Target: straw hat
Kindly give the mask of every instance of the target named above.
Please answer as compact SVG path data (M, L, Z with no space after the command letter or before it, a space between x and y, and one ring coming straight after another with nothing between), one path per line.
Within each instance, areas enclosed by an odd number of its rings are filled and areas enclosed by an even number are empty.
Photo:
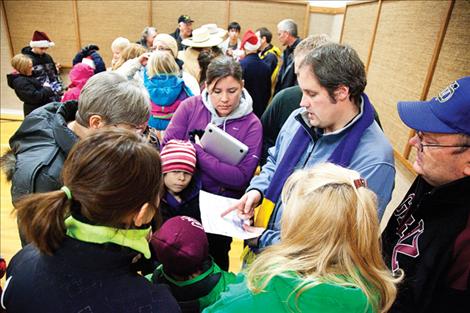
M181 44L191 47L201 48L204 47L210 47L219 45L223 40L221 37L215 35L211 35L208 28L204 27L199 27L201 28L194 29L192 33L192 37L187 39L182 40Z
M224 29L219 27L218 28L216 24L204 24L206 25L202 25L201 28L206 28L209 30L209 34L223 38L227 33L228 32Z

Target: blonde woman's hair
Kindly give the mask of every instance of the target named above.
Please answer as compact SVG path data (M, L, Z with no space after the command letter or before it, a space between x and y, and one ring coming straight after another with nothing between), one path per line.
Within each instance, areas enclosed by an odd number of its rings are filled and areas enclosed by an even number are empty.
M163 34L158 34L154 39L153 44L153 48L155 48L159 42L163 43L169 50L175 59L176 57L177 59L178 52L178 48L176 40L170 35L169 34L165 34L161 33Z
M154 51L150 57L147 64L147 73L150 78L158 74L164 74L177 75L180 71L178 66L173 56L170 54L163 51Z
M130 41L126 38L122 37L118 37L112 42L111 47L111 49L114 50L118 49L121 51L125 48L130 44Z
M12 67L16 70L21 74L26 75L28 70L31 65L32 67L32 59L29 57L23 54L17 54L12 58L11 63Z
M142 45L134 43L130 43L127 47L122 50L120 54L120 57L117 62L113 65L112 69L115 70L124 64L127 60L136 58L140 56L146 52L147 51Z
M281 220L281 242L264 250L248 269L247 278L248 286L255 294L263 291L271 279L277 276L285 276L295 271L304 281L291 292L298 299L303 292L322 283L330 283L361 288L375 311L386 312L392 304L396 296L396 284L402 277L394 278L382 259L376 195L365 187L355 187L354 180L361 178L357 172L327 163L310 169L296 172L288 179L282 191L283 213Z

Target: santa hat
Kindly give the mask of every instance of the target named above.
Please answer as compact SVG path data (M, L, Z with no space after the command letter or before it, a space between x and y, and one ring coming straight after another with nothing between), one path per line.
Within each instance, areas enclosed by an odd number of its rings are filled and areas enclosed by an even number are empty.
M35 31L33 35L32 41L30 43L30 47L35 48L33 47L47 48L55 46L54 42L51 41L45 32L37 31Z
M169 141L163 148L160 155L162 163L162 172L163 174L174 171L184 171L192 174L195 172L196 162L196 151L193 145L189 141L185 141L179 140L174 139Z
M247 30L243 36L241 44L241 49L250 51L254 51L258 50L261 45L261 41L260 40L252 30Z

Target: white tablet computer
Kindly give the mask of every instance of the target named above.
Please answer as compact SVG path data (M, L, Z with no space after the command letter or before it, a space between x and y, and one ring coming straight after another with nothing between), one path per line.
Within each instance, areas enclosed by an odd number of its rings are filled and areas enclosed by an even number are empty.
M201 143L205 151L216 157L221 161L232 165L236 165L244 158L248 151L248 146L244 144L238 140L215 125L215 124L210 123L206 126L204 134L201 139Z

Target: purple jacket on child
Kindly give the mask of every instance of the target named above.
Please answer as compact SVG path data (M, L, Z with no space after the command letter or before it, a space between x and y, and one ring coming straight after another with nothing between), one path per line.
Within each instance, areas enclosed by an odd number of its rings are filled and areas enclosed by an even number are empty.
M228 117L219 117L210 101L207 90L203 91L201 95L191 97L183 101L176 111L164 135L163 146L171 139L189 140L189 132L196 130L204 130L208 123L212 122L249 147L248 153L238 165L231 165L220 161L215 157L203 150L199 145L195 145L197 156L197 163L201 177L203 190L216 194L234 198L238 198L242 196L251 179L258 164L262 145L262 126L260 121L252 111L252 98L244 88L239 105Z

